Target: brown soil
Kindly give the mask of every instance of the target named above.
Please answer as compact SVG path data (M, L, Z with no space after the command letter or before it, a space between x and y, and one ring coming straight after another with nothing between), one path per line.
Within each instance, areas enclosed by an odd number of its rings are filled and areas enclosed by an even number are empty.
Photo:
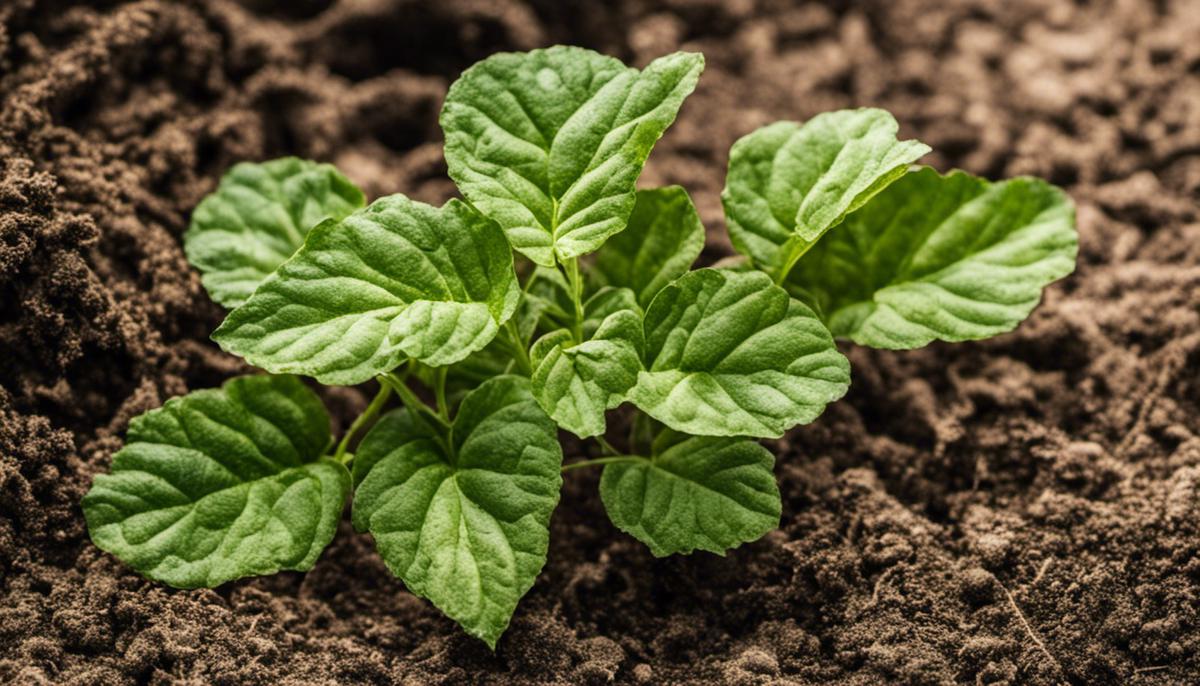
M792 3L781 0L692 0L562 3L555 0L92 2L4 0L0 10L0 683L294 683L1177 684L1200 682L1200 102L1200 15L1193 0L953 0ZM88 542L78 503L93 474L107 466L131 417L189 389L211 387L244 368L206 339L222 316L185 262L179 243L190 210L234 161L292 154L334 161L373 195L399 191L432 202L449 196L436 117L445 88L461 69L491 52L556 42L583 44L638 63L679 47L705 52L708 70L643 176L646 184L681 183L691 191L711 232L707 261L727 254L718 195L731 142L762 123L856 105L884 106L937 151L928 162L996 177L1036 173L1068 188L1079 204L1080 264L1017 332L987 342L896 353L851 349L855 384L846 399L777 445L785 509L782 529L723 558L704 554L661 560L608 524L596 493L596 474L571 473L553 527L550 561L493 655L389 576L367 539L346 525L314 570L183 593L144 581ZM325 395L341 423L366 403L356 389L331 389Z

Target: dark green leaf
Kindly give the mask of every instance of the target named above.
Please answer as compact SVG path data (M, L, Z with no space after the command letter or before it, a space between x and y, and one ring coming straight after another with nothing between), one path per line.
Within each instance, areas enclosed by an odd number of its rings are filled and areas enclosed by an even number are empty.
M357 486L352 513L356 529L371 532L387 566L415 594L425 597L470 633L494 648L521 597L530 589L546 560L550 516L559 498L562 456L554 423L533 400L527 380L512 376L493 378L465 397L447 438L403 410L385 415L365 437L355 456L354 470Z
M133 419L125 447L114 456L111 474L99 474L82 504L93 542L149 578L182 588L211 587L246 576L270 574L282 570L308 570L334 535L350 485L350 476L341 464L322 456L330 442L329 419L318 397L294 377L251 376L234 379L220 389L197 391Z

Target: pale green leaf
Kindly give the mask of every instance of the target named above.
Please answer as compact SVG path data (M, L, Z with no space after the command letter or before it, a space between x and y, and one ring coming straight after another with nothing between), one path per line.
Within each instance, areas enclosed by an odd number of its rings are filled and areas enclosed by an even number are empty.
M434 367L451 364L486 346L517 307L519 294L510 251L498 226L461 201L452 200L439 209L396 195L382 198L338 222L328 221L313 230L302 249L270 276L246 303L232 312L212 337L225 349L268 371L309 375L326 384L354 385L393 368L407 356Z
M322 456L330 442L329 419L318 397L294 377L250 376L232 380L219 389L202 390L169 401L163 406L132 419L125 446L113 458L111 474L98 474L82 505L93 542L147 577L180 588L211 587L246 576L271 574L283 570L308 571L334 535L350 486L350 475L342 465Z
M984 338L1014 329L1038 303L1044 286L1074 271L1077 246L1073 204L1062 191L1039 179L1022 177L994 184L959 171L943 176L926 167L901 179L848 218L801 258L786 285L793 293L817 307L834 334L873 347L897 349L918 348L933 340L958 341Z
M645 315L646 367L628 398L643 411L677 431L700 435L778 437L793 426L815 420L827 404L843 396L849 384L849 362L838 351L829 332L809 307L791 298L762 272L739 272L703 268L681 277L660 292Z
M866 108L823 113L802 124L785 121L765 126L738 140L732 148L725 190L721 193L733 246L753 260L759 268L773 275L791 267L798 255L870 198L906 173L909 165L931 150L916 140L897 141L898 123L884 110Z
M545 267L595 250L610 236L623 229L635 203L635 183L654 144L673 121L682 102L694 88L703 66L703 57L695 53L675 53L655 60L642 71L624 66L620 61L582 48L559 46L522 53L497 53L467 70L449 89L441 116L449 173L465 196L479 209L502 225L513 248Z
M535 343L531 352L534 367L531 381L534 395L544 410L562 427L582 438L602 434L605 429L605 412L624 401L626 392L636 383L642 367L641 356L644 345L641 312L630 289L604 288L585 303L585 319L582 329L583 341L576 341L570 331L560 329L544 336Z
M687 272L704 247L705 231L696 210L684 189L678 185L650 190L640 190L626 229L610 238L597 253L594 267L590 274L596 284L633 289L642 308L648 307L655 294L671 281Z
M549 536L549 520L560 494L562 457L554 422L542 411L530 393L528 380L507 376L488 381L464 398L448 436L440 436L433 427L401 410L384 416L364 439L355 456L353 521L358 531L370 531L388 568L414 593L426 598L470 633L493 647L507 626L519 599L529 590L545 562Z
M299 249L309 231L325 219L340 220L365 204L364 194L331 165L288 157L261 163L240 163L231 168L223 177L217 190L205 198L193 211L189 228L183 239L188 261L202 273L202 282L214 301L231 308L242 304L268 275Z
M659 447L650 459L638 457L605 466L599 492L610 518L617 527L648 545L655 557L703 550L723 555L725 550L759 538L778 526L781 514L781 499L773 472L774 458L771 452L752 440L738 438L693 436Z

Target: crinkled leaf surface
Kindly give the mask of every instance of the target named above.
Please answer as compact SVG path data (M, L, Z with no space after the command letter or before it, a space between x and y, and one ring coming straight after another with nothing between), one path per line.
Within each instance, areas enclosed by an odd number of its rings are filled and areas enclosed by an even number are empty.
M674 430L698 435L778 437L793 426L814 420L828 403L843 396L849 384L849 362L838 351L829 332L809 307L791 298L762 272L739 272L703 268L685 275L660 291L645 315L646 367L628 398L641 409Z
M491 379L464 398L448 438L449 454L432 428L403 411L386 414L365 437L354 458L356 489L352 516L358 531L370 531L387 566L415 593L426 598L473 635L493 646L507 626L519 599L527 592L545 563L551 514L559 498L562 456L554 423L530 395L528 380L510 376Z
M1044 286L1074 270L1077 247L1073 205L1064 193L1042 180L1022 177L994 184L959 171L943 176L926 167L901 179L850 216L803 257L792 272L786 287L821 311L834 334L873 347L898 349L917 348L933 340L958 341L983 338L1014 329L1038 303Z
M631 290L604 288L585 303L584 341L576 341L570 331L560 330L545 335L534 344L531 353L534 368L531 380L533 392L540 405L562 427L583 438L601 434L605 431L605 411L622 403L626 393L636 382L642 368L641 357L644 346L641 311Z
M682 102L694 88L704 64L701 54L676 53L657 59L641 71L624 66L619 60L577 47L556 46L524 53L498 53L466 70L448 92L440 120L445 136L445 152L449 173L465 196L479 209L502 225L513 248L545 267L595 250L610 236L623 229L635 202L635 183L654 144L673 121Z
M350 475L342 465L322 456L330 442L329 419L318 397L295 377L252 376L233 379L220 389L203 390L169 400L164 406L136 417L130 424L125 447L114 455L111 473L98 475L82 504L93 542L151 579L182 588L211 587L246 576L270 574L283 570L309 570L334 535L350 485Z
M365 204L364 194L332 166L290 157L262 163L239 163L224 175L217 190L205 198L194 210L189 228L183 239L188 261L201 272L203 284L214 301L231 308L244 303L266 277L299 249L309 231L325 219L340 220Z
M638 191L635 205L626 229L611 237L597 253L595 263L590 274L596 284L633 289L642 308L648 307L654 296L669 282L687 272L704 247L705 231L697 212L685 190L677 185L663 188Z
M659 557L702 550L724 555L725 550L759 538L778 526L781 514L781 499L773 472L774 456L755 441L740 438L693 436L678 438L665 447L656 440L655 453L651 458L636 458L606 466L601 479L600 494L610 518L616 526L649 546L653 554Z
M931 150L928 146L915 140L897 141L898 123L884 110L866 108L823 113L802 124L785 121L763 127L738 140L732 147L726 185L722 195L731 238L735 247L771 275L791 266L795 259L832 227L888 185L905 174L910 164Z
M511 252L498 226L464 203L453 199L439 209L395 195L379 199L339 222L328 221L315 229L299 252L272 274L244 305L232 311L213 337L223 348L268 371L310 375L326 384L354 385L393 368L407 356L431 366L449 365L486 346L517 307L519 296Z

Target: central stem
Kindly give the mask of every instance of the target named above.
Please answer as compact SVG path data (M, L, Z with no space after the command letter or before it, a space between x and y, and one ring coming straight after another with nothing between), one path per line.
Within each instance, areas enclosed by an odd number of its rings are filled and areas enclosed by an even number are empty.
M572 328L572 334L576 343L583 343L583 337L582 332L583 316L582 295L583 287L579 269L578 257L567 260L563 265L570 287L574 313L574 320Z

